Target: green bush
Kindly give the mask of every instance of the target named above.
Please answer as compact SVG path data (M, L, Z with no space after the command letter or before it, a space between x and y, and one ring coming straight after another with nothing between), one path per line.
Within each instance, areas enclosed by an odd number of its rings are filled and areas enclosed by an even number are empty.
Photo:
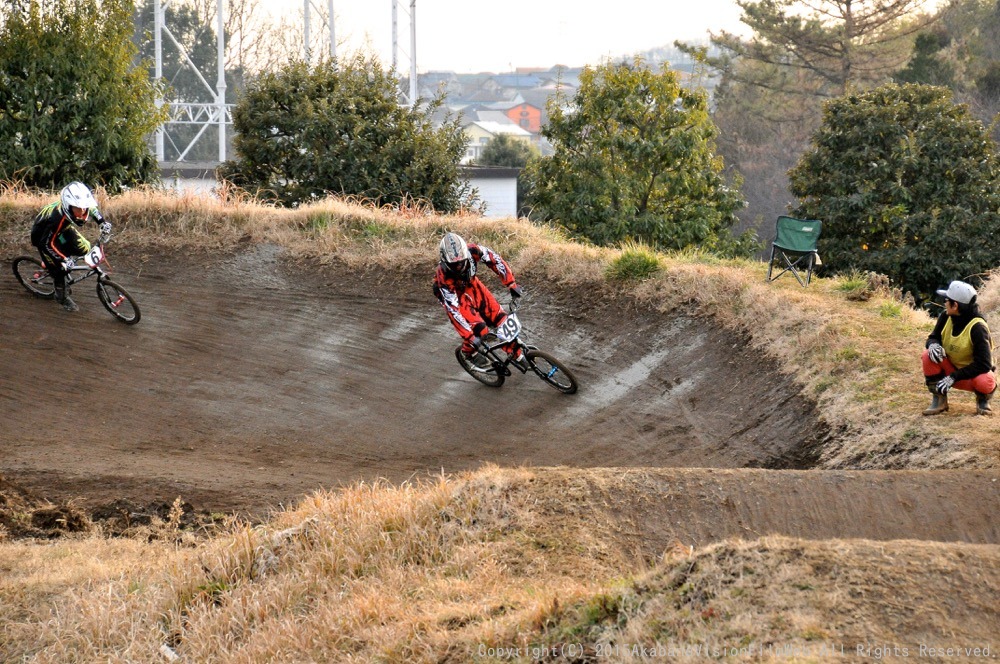
M865 93L849 95L826 103L822 127L813 136L811 148L790 172L792 193L802 201L792 215L824 221L819 247L826 269L835 272L870 271L886 275L904 291L911 293L918 302L933 297L934 290L955 279L971 280L1000 263L1000 157L984 126L964 106L954 104L947 89L923 85L886 85Z
M114 194L126 186L159 181L159 168L145 138L165 120L165 110L155 106L160 91L148 76L144 63L135 65L137 51L131 41L133 4L128 0L26 0L22 2L0 3L0 180L19 181L30 187L56 189L74 180L103 186Z
M250 81L234 110L234 148L237 158L222 165L221 175L231 183L263 199L293 207L332 194L355 197L380 205L428 204L439 212L453 212L471 203L472 195L457 173L459 161L464 156L467 138L455 118L435 129L431 115L444 103L442 97L409 109L398 103L396 77L374 60L360 55L346 61L328 61L315 66L296 61L273 73L267 72Z
M715 153L716 126L711 121L706 93L682 87L677 74L666 65L655 71L638 59L633 63L612 63L585 69L569 108L558 98L549 103L550 121L542 133L554 145L554 155L531 160L523 173L533 220L558 222L575 234L607 247L633 237L661 250L677 250L693 246L729 255L749 255L757 249L752 232L736 239L730 232L745 201L736 189L726 184L722 160Z

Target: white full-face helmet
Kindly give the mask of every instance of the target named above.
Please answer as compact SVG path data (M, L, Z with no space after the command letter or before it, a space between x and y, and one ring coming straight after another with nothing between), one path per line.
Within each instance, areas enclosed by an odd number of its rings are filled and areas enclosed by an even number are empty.
M466 281L471 280L476 271L475 261L473 261L467 244L463 238L455 233L449 232L443 238L439 246L440 262L442 268L448 276Z
M97 203L90 189L84 184L77 181L69 184L62 189L60 195L60 200L62 211L76 223L81 224L88 219L90 209L96 207Z

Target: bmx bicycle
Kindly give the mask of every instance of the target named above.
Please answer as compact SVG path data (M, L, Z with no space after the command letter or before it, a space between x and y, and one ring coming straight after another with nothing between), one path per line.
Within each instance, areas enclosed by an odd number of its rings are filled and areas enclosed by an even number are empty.
M486 357L491 362L489 367L479 367L464 354L460 345L455 352L456 358L463 369L479 382L491 387L500 387L512 373L511 367L525 374L532 372L548 384L564 394L574 394L578 388L578 382L574 375L560 360L521 339L522 326L516 313L519 307L518 300L511 300L508 309L509 313L495 330L484 337L482 347L477 353Z
M103 306L118 320L127 325L133 325L139 322L141 313L137 302L124 288L109 278L109 268L103 246L99 243L94 245L88 253L83 257L84 265L74 265L66 276L65 288L96 275L96 288L98 297ZM34 296L45 299L53 299L55 295L54 280L41 260L33 256L23 255L15 258L12 263L13 272L18 281Z

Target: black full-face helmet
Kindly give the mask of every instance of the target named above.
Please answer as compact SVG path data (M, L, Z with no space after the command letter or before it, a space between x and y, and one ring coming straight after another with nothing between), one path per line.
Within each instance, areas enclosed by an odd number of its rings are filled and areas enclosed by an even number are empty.
M444 237L439 245L440 263L442 268L449 277L466 281L471 280L475 276L476 268L467 244L463 238L455 233L449 232Z
M84 223L89 217L90 209L96 207L97 203L90 189L84 184L80 182L72 182L62 189L60 195L60 202L63 213L78 224Z

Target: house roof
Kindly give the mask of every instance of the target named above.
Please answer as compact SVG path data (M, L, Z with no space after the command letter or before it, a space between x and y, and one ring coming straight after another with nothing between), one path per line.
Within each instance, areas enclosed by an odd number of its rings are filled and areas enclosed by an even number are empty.
M491 110L481 109L476 112L477 120L482 121L496 122L502 124L515 124L502 110Z
M465 165L458 168L459 174L467 178L486 179L516 179L522 169L515 167L501 167L470 165Z
M526 101L526 100L520 91L513 99L509 100L483 104L490 109L504 111L508 110L512 108L526 104L533 107L541 109L537 104ZM533 92L530 90L525 90L521 92Z
M491 78L504 88L531 88L538 87L541 83L541 79L536 74L518 74L499 74Z
M515 136L532 137L531 133L514 123L505 123L489 121L473 121L463 126L467 127L473 125L479 126L480 128L489 133L495 135L505 134Z
M572 98L576 90L563 87L558 90L548 89L525 90L523 96L525 104L538 108L545 113L549 99L560 93L567 99Z

